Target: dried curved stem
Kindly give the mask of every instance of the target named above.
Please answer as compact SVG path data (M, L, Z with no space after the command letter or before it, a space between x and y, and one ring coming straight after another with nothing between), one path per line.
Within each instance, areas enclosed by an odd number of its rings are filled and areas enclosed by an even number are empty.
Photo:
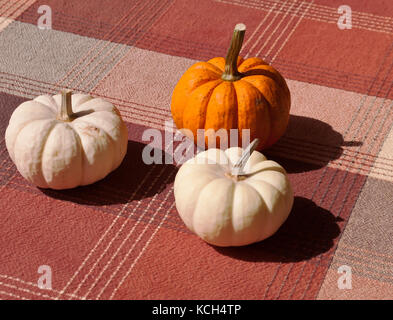
M247 147L243 152L242 156L239 159L233 167L230 175L237 179L242 176L248 175L244 172L244 167L251 155L258 145L259 143L259 139L254 139Z
M243 75L238 71L237 66L237 62L238 58L242 45L246 29L246 26L241 23L236 25L234 31L231 42L225 61L225 69L222 75L221 79L228 81L236 81L242 78Z

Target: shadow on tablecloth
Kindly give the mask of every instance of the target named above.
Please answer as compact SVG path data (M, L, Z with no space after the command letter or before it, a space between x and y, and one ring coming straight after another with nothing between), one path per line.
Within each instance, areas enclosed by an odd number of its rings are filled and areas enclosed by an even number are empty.
M75 189L61 190L39 189L45 194L51 197L86 205L101 206L115 204L124 204L131 200L138 200L150 197L163 191L167 186L173 182L177 169L173 164L161 164L149 165L144 163L142 159L142 153L143 149L146 145L142 143L134 141L128 141L128 146L127 153L122 163L118 168L103 179L91 185L74 188ZM164 161L165 152L160 150Z
M274 145L264 152L268 158L276 161L283 165L288 173L297 173L310 171L319 169L326 166L329 162L337 159L341 157L344 151L343 147L357 147L362 145L362 141L345 141L341 133L337 131L329 124L323 121L309 117L294 115L290 115L288 127L283 137ZM290 159L288 162L284 159ZM298 160L294 162L290 160Z
M335 238L339 236L340 230L338 223L344 220L337 218L327 210L318 206L311 200L301 197L295 197L293 208L287 220L275 234L266 240L250 245L242 247L221 247L211 246L218 252L222 254L239 260L255 262L297 262L309 259L328 251L333 247Z

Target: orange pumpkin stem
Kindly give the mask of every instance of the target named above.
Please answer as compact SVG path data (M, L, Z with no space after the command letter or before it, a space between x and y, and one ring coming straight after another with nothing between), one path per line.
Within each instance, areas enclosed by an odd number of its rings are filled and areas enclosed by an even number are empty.
M71 99L72 93L73 92L69 90L65 90L61 92L62 98L61 105L57 118L59 120L68 122L73 120L72 114L73 115Z
M238 71L237 66L238 57L241 49L246 29L246 26L241 23L236 25L234 31L231 42L225 61L225 69L223 74L221 78L226 81L236 81L242 78L243 75Z

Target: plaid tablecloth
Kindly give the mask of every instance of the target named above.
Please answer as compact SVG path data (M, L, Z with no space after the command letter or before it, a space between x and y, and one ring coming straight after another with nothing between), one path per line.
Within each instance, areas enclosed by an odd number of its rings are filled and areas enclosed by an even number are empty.
M341 0L151 0L74 0L0 0L0 115L1 139L0 160L0 299L359 299L393 299L393 101L393 5L391 1ZM287 221L275 235L263 242L240 248L218 248L208 245L188 231L178 216L174 203L173 184L178 165L165 164L147 165L142 160L142 134L148 127L165 131L164 122L171 118L170 103L172 90L184 71L196 61L225 55L235 23L248 25L242 56L261 56L280 71L287 80L292 96L291 119L286 135L265 154L287 168L295 193L294 208ZM26 182L17 171L5 148L4 133L12 112L22 102L41 94L53 94L65 87L108 99L118 107L129 129L128 153L120 168L98 183L68 191L41 190ZM338 7L344 4L352 8L352 28L343 30L338 27ZM48 5L52 12L52 30L41 30L37 26L40 5ZM52 273L52 289L41 289L38 284L42 265L50 266ZM339 289L341 265L349 266L352 275L351 288Z

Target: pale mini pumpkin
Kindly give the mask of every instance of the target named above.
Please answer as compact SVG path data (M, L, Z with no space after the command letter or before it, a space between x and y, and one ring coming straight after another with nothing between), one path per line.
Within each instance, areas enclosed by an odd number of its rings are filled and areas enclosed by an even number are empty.
M41 188L66 189L93 183L103 178L120 165L126 153L128 140L127 129L117 109L109 102L101 98L94 98L85 94L73 94L69 91L55 96L43 95L37 97L33 100L24 102L16 108L11 117L6 132L6 145L10 156L22 176L32 183Z
M197 129L205 129L205 146L209 147L208 143L209 129L216 131L225 129L229 138L229 129L239 129L238 144L232 144L241 146L243 129L250 129L250 137L246 141L251 141L256 138L260 139L259 149L264 149L274 144L284 133L288 124L290 107L290 93L286 82L277 70L261 59L256 57L245 59L238 57L242 44L246 27L242 24L238 24L235 28L232 40L226 59L222 57L217 57L205 62L199 62L190 67L183 75L175 87L172 95L171 110L174 121L178 129L189 129L182 131L197 144ZM226 140L224 145L229 146L231 142ZM219 138L213 143L221 143Z
M200 153L182 165L176 176L174 186L174 192L177 210L180 216L188 228L208 243L219 246L239 246L246 245L266 239L275 233L288 217L293 204L293 192L284 168L274 161L269 160L261 153L257 151L251 152L257 144L256 140L245 150L235 146L226 150L212 148Z

